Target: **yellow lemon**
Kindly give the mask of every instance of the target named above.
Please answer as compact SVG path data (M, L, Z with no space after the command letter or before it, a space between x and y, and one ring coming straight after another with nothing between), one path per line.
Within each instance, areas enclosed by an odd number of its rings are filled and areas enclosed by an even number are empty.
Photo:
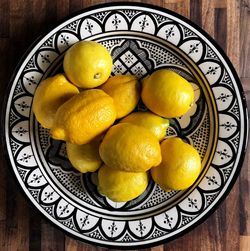
M102 84L107 80L111 73L112 67L112 58L108 51L105 47L98 43L94 41L81 41L76 43L66 51L64 58L63 65L66 75L72 83L79 87L84 88L93 88L98 86Z
M86 144L80 145L73 144L68 142L66 144L67 155L69 160L74 168L78 170L79 172L83 173L90 172L94 172L100 167L102 162L101 159L99 155L99 147L100 141L98 140L94 140Z
M165 137L167 128L169 127L169 120L165 118L163 118L151 112L136 112L129 114L129 115L120 121L120 123L131 123L137 125L142 126L148 129L160 140L161 140Z
M135 109L140 97L140 86L139 82L136 77L137 76L131 75L115 75L117 76L110 77L100 88L113 98L116 107L117 113L117 119L121 118L125 116Z
M160 165L152 168L151 173L153 180L164 190L168 191L169 189L178 190L182 190L187 188L191 186L195 181L199 175L201 171L201 159L196 149L192 146L184 142L179 138L168 138L161 143L162 161Z
M148 174L145 172L140 172L136 173L132 172L126 172L114 169L103 165L98 172L98 191L103 195L115 202L126 202L131 200L137 197L142 194L145 190L148 184Z
M124 171L133 172L142 172L146 171L152 167L160 164L161 160L161 154L160 145L158 139L146 128L128 123L122 123L113 126L108 130L100 146L99 151L101 158L107 166L116 169Z
M142 99L147 108L148 108L153 112L161 116L168 118L179 117L185 114L189 110L192 105L194 101L194 91L191 84L186 80L175 72L166 69L162 69L154 72L154 73L143 80L142 89Z
M38 86L34 95L33 104L33 111L37 120L43 127L47 128L51 128L54 121L55 114L57 110L62 104L75 95L79 93L78 88L73 85L67 80L63 74L58 74L53 77L50 77L42 81Z
M55 121L51 129L51 136L55 139L68 141L68 142L81 145L89 142L109 128L114 122L116 117L116 112L113 100L111 97L101 90L95 89L86 90L73 97L62 105L57 111L55 117Z

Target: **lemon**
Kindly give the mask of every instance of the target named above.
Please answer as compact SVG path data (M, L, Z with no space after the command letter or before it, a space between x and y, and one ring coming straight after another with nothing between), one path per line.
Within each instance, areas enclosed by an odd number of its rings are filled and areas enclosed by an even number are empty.
M89 142L102 133L107 129L114 123L116 116L116 112L113 100L111 97L101 90L95 89L86 90L76 95L66 102L57 110L54 123L51 129L51 134L52 138L60 140L64 140L69 142L75 144L81 145Z
M38 86L34 95L33 104L33 111L37 120L43 127L47 128L51 128L53 124L56 111L61 105L73 96L79 93L78 88L73 85L67 80L63 74L58 74L53 77L50 77L42 81Z
M100 88L113 98L117 112L117 119L121 118L127 115L132 111L134 110L139 100L140 96L140 86L139 82L136 77L137 76L131 75L115 75L117 76L110 77Z
M162 161L160 165L152 168L151 173L153 179L163 190L168 191L169 189L178 190L182 190L187 188L191 186L195 181L199 175L201 170L201 160L199 155L196 149L192 146L184 142L179 138L170 138L166 139L161 143Z
M66 146L67 154L69 160L73 167L82 173L90 172L94 172L100 167L102 162L100 157L99 154L99 147L100 141L98 140L94 140L86 144L80 145L73 144L68 142L66 142Z
M152 167L160 164L161 160L161 154L160 145L158 139L146 128L128 123L122 123L113 126L108 130L100 146L99 151L101 158L107 166L116 169L123 171L134 172L142 172L146 171Z
M140 172L136 173L132 172L126 172L107 167L107 166L103 165L98 172L98 190L100 194L104 195L110 199L115 202L126 202L131 200L137 197L142 194L145 190L148 184L148 174L145 172Z
M84 88L93 88L98 86L102 84L107 80L110 75L112 68L112 58L108 51L105 47L98 43L94 41L81 41L76 43L66 51L64 58L63 65L66 75L72 83L79 87Z
M169 120L165 118L163 118L151 112L136 112L129 114L129 115L121 120L120 123L131 123L137 125L142 126L150 130L158 139L158 140L162 140L165 137L167 128L169 127Z
M194 101L194 91L191 84L186 80L175 72L166 69L162 69L156 71L151 75L144 79L142 85L142 99L147 108L148 108L153 112L161 116L168 118L179 117L185 114L189 110L192 105Z

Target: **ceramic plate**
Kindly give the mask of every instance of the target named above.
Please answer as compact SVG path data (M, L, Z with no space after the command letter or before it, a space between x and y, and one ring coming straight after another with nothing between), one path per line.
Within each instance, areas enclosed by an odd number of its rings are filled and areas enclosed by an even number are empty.
M67 19L35 42L22 59L15 72L9 88L5 109L6 116L4 124L6 149L15 177L29 199L42 214L58 227L74 237L86 242L111 248L139 248L156 245L177 237L204 220L214 209L230 190L239 173L245 152L248 126L246 105L241 85L233 67L223 52L213 40L202 30L185 18L165 9L149 5L135 4L112 4L96 6L85 10ZM125 203L115 203L99 194L96 188L96 173L83 175L74 170L67 159L64 142L52 140L49 135L49 131L41 127L35 118L31 108L34 93L41 80L62 71L62 62L65 51L72 45L81 40L94 40L105 46L110 52L113 58L113 74L136 74L140 79L157 69L166 68L174 70L193 83L195 94L195 104L185 116L171 120L171 125L166 133L166 137L179 136L194 146L199 152L202 159L202 172L193 186L186 190L165 192L151 181L144 193L136 199ZM139 102L137 110L145 110L143 104Z

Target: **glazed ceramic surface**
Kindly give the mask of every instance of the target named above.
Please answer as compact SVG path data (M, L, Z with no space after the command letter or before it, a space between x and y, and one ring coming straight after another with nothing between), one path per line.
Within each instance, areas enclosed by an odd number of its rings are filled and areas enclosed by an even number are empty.
M156 245L174 238L191 229L207 217L230 190L239 173L245 151L248 127L245 102L240 83L233 67L219 47L200 29L184 18L170 11L147 5L129 4L110 5L95 6L66 20L35 42L23 58L15 72L11 81L5 110L6 114L4 124L6 146L11 165L18 182L29 199L45 217L69 234L83 241L115 248L138 248ZM62 62L65 51L72 45L81 40L94 40L105 46L111 53L114 65L112 74L135 74L141 79L155 70L164 68L176 71L191 82L195 91L195 103L185 116L171 120L171 125L166 133L166 137L178 136L191 144L198 150L202 160L202 172L193 186L184 191L165 192L151 180L146 190L141 196L127 203L115 203L99 194L96 188L96 173L82 174L73 169L66 156L65 143L51 139L48 130L41 127L36 120L32 111L32 102L35 91L41 80L62 71ZM147 110L140 101L136 110Z

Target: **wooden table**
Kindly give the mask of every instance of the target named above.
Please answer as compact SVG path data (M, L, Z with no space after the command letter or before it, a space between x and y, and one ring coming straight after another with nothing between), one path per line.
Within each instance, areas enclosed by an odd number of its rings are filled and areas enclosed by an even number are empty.
M208 32L223 48L233 63L240 77L246 93L247 103L250 108L250 4L250 0L146 0L141 2L152 3L175 11L189 18ZM92 251L105 249L82 243L68 237L45 220L34 210L20 192L9 170L1 149L0 156L0 251L28 250L35 251L43 250L60 251L65 250L69 251L84 250ZM32 42L40 33L45 31L58 20L75 11L80 10L85 7L105 2L101 0L54 0L49 1L37 0L0 0L0 92L3 96L12 72L21 56ZM150 249L157 251L169 250L173 251L192 250L235 251L239 250L246 251L250 250L250 156L250 147L247 153L242 171L233 189L227 198L209 219L192 231L180 238L167 244Z

